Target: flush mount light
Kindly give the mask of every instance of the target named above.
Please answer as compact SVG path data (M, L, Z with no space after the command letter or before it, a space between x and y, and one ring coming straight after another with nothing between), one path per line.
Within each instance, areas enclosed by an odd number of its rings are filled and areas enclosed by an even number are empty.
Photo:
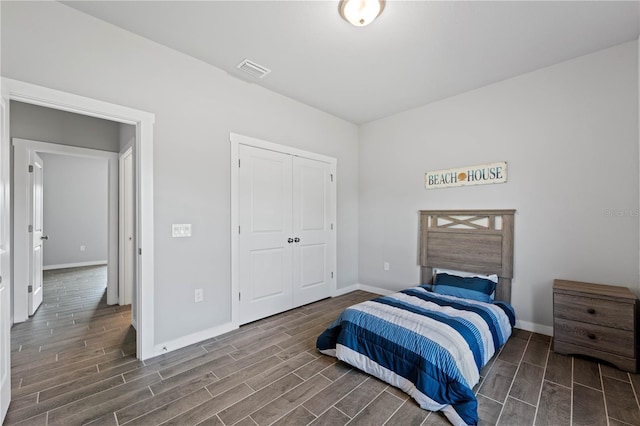
M339 13L345 20L356 26L366 26L375 20L383 10L385 6L385 0L341 0L339 4Z

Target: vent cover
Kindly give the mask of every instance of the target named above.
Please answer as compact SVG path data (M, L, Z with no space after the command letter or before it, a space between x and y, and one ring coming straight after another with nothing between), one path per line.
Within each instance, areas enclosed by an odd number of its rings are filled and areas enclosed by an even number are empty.
M271 70L247 59L244 59L237 67L237 68L252 76L256 78L262 78L272 71Z

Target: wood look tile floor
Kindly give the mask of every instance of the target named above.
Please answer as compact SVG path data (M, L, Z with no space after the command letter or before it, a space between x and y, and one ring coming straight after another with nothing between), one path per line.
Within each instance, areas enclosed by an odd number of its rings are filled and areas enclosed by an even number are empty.
M130 308L105 304L106 267L89 267L45 272L44 302L34 317L27 322L15 325L12 330L12 374L13 396L5 424L40 425L271 425L448 425L443 415L422 410L403 393L334 359L317 353L314 347L316 336L347 306L375 296L361 291L315 303L244 326L233 332L142 362L135 359L135 332L130 326ZM475 387L479 404L480 425L640 425L638 398L640 375L629 374L593 361L559 355L550 351L550 337L515 329L514 335L482 371L482 381Z

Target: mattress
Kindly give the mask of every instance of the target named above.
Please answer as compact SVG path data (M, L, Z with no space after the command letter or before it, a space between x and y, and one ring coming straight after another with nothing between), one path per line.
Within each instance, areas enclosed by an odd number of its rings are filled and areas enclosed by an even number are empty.
M477 401L472 389L479 381L481 369L508 339L515 324L514 310L509 304L502 302L485 303L456 297L437 294L424 287L419 286L352 306L346 309L317 339L317 348L321 353L333 356L406 392L424 409L443 412L454 425L474 425L478 423Z

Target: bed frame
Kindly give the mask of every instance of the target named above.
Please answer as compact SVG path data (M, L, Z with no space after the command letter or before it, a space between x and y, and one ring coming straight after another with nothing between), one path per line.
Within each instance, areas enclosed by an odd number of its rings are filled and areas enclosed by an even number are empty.
M422 210L420 214L420 247L419 260L421 267L421 283L432 283L433 268L440 268L488 274L497 274L499 279L494 299L507 302L511 301L511 282L513 275L514 210Z

